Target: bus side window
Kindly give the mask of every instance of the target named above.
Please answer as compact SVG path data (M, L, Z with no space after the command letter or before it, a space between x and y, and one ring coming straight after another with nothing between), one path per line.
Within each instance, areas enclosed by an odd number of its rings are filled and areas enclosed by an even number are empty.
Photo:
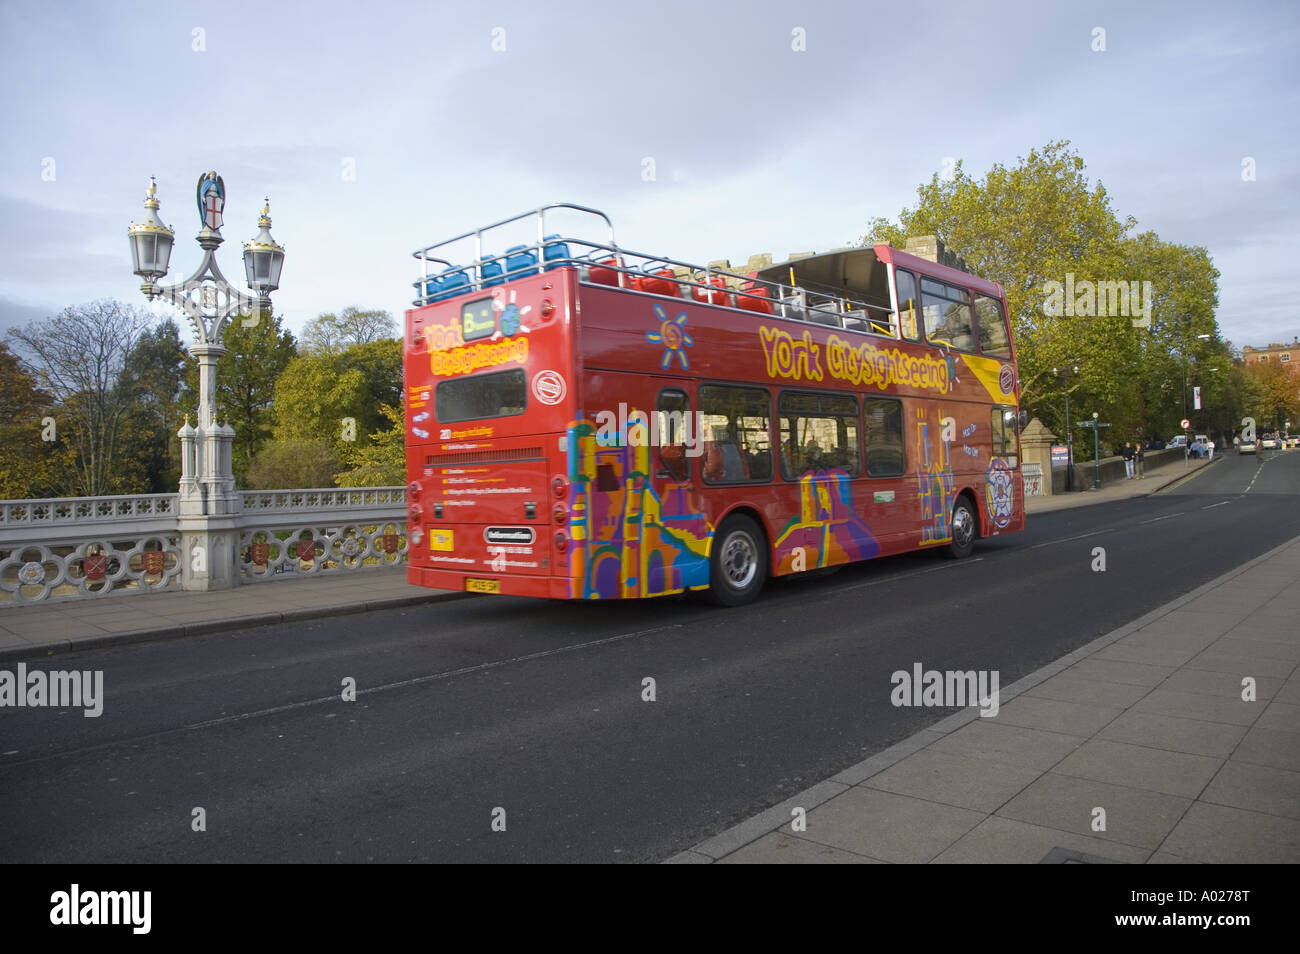
M865 440L865 469L868 477L894 477L903 475L905 471L905 446L902 423L903 419L901 402L892 398L867 398L862 399Z
M687 481L689 474L689 463L687 457L687 446L698 447L703 435L693 433L689 398L684 391L677 389L666 389L659 392L656 403L657 453L663 470L657 476L680 482Z
M1011 355L1009 337L1001 303L996 299L985 296L976 296L974 303L977 321L977 329L981 353L987 355L1009 359Z
M915 279L911 272L899 269L895 271L899 316L899 323L904 340L917 341L919 337L916 302L917 298Z
M1018 466L1019 452L1019 440L1017 414L1015 408L995 405L991 410L992 457L1005 459L1013 469Z
M717 385L701 385L699 392L699 419L703 438L702 477L706 483L730 483L771 480L773 472L771 438L771 399L767 389Z

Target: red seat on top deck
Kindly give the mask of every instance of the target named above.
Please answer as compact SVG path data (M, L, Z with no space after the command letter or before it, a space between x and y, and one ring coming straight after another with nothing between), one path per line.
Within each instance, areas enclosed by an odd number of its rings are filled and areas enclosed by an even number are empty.
M747 283L742 290L736 293L736 306L742 309L769 315L774 313L774 308L770 298L770 288L752 281Z
M632 287L637 290L649 293L676 297L678 293L678 285L674 271L669 268L665 268L645 275L631 276Z

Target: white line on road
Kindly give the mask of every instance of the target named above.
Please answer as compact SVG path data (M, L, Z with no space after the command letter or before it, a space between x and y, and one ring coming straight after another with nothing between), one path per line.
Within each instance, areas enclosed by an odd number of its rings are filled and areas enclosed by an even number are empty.
M1139 522L1142 524L1147 524L1160 521L1166 519L1185 514L1187 512L1178 512Z
M877 580L841 587L834 587L835 592L844 592L855 589L880 585L899 581L913 577L955 568L972 565L983 561L985 557L974 557L910 573L893 575Z
M1048 541L1031 546L1031 549L1033 549L1061 543L1074 541L1106 532L1112 528L1105 528L1071 537Z
M426 675L356 690L357 697L489 670L517 663L524 662L603 645L647 635L682 628L683 624L673 624L551 649L448 671ZM340 694L335 693L327 696L187 725L181 728L188 730L211 727L294 710L322 704L340 701Z
M1261 460L1258 465L1257 470L1250 483L1242 494L1242 496L1250 492L1263 468L1265 461Z
M1218 503L1210 505L1205 506L1201 508L1202 510L1211 509L1225 505L1231 503L1231 500L1223 500Z

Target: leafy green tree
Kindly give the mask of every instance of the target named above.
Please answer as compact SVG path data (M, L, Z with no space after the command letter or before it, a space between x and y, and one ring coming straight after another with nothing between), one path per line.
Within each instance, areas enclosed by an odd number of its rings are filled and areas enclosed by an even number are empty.
M126 361L121 384L131 401L141 412L133 421L131 439L127 442L129 458L143 462L150 492L160 493L176 491L180 473L179 440L176 436L182 414L180 399L185 374L186 354L181 341L179 328L174 320L168 319L142 335Z
M249 485L255 489L319 488L333 486L334 473L338 465L337 453L330 441L318 438L275 439L267 442L259 451L249 467L247 478Z
M1065 435L1064 394L1069 387L1073 422L1096 411L1112 426L1111 438L1145 437L1169 424L1170 415L1181 412L1184 347L1191 365L1216 353L1198 335L1216 336L1217 274L1204 249L1170 245L1151 232L1131 236L1136 220L1119 217L1103 184L1089 182L1083 160L1066 141L1054 141L1008 167L997 163L979 180L967 174L959 161L951 179L933 178L918 189L916 206L903 210L896 221L874 219L863 242L887 242L901 248L909 236L934 234L964 258L971 272L1000 282L1005 292L1016 343L1023 405L1059 435ZM1140 282L1150 282L1151 328L1136 328L1146 296L1130 303L1129 314L1099 315L1081 304L1073 316L1053 307L1049 282L1064 285L1072 275L1073 281ZM1076 430L1074 443L1082 458L1090 454ZM1058 372L1079 365L1079 374Z
M52 398L37 386L36 381L5 342L0 342L0 500L62 495L65 481L73 474L70 448L60 439Z
M406 483L406 453L404 416L401 409L385 405L381 407L382 414L391 423L389 428L371 434L369 443L359 444L347 453L346 459L350 469L336 475L337 485L343 487L397 486Z
M368 441L367 435L385 428L389 424L382 407L400 405L402 394L402 365L401 342L395 339L382 339L374 342L352 345L340 352L302 354L289 364L277 383L275 394L275 437L282 440L316 438L330 441L341 459L358 444ZM313 383L313 387L304 387L303 382Z
M230 425L236 433L232 449L232 464L237 480L245 481L252 459L271 436L274 419L273 410L277 381L297 353L296 341L292 333L284 328L278 314L249 325L244 325L244 319L235 318L225 328L222 341L228 352L217 363L217 396L219 421ZM198 363L189 357L185 375L186 389L182 399L182 410L194 419L198 389ZM319 388L320 382L303 380L298 386L309 389Z

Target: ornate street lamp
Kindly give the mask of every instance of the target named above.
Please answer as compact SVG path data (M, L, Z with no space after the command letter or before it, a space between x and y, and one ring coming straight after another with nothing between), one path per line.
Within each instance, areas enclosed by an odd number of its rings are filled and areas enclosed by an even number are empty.
M229 320L240 315L243 327L257 326L264 314L270 315L270 294L278 289L285 252L270 234L269 198L258 221L259 233L243 247L249 292L226 281L214 257L223 240L224 182L214 171L201 175L195 192L202 227L195 239L205 252L197 270L183 282L167 286L155 284L167 271L174 234L159 218L155 183L152 179L145 202L147 212L144 222L131 225L128 231L136 274L144 280L141 288L148 299L165 301L184 312L191 325L195 341L187 349L199 363L199 389L196 427L182 429L182 443L193 441L194 454L182 456L193 465L183 468L180 487L182 514L209 517L238 512L229 448L234 435L229 425L218 427L216 419L216 363L226 351L221 338Z
M197 270L183 282L165 287L155 284L167 271L174 234L157 216L156 182L152 179L145 201L146 221L131 225L128 231L136 274L143 278L142 290L150 300L161 299L182 310L191 322L195 341L188 349L201 365L197 430L201 433L214 427L216 409L215 392L215 363L227 351L221 344L223 330L231 318L242 315L243 326L255 326L270 309L270 294L278 288L285 251L270 234L269 198L258 223L260 231L244 248L246 274L252 294L228 283L216 262L215 253L224 240L221 233L225 200L224 180L214 172L207 172L198 180L196 199L202 225L196 240L205 253Z
M135 274L145 280L140 289L152 300L154 294L153 282L167 273L171 250L174 242L174 232L161 221L158 213L159 203L156 197L156 181L152 176L145 200L146 216L142 223L131 223L128 232Z
M260 298L269 306L269 294L279 288L279 280L285 254L283 247L277 244L270 234L271 220L269 214L269 196L265 201L258 223L259 234L243 245L247 284L258 293Z

